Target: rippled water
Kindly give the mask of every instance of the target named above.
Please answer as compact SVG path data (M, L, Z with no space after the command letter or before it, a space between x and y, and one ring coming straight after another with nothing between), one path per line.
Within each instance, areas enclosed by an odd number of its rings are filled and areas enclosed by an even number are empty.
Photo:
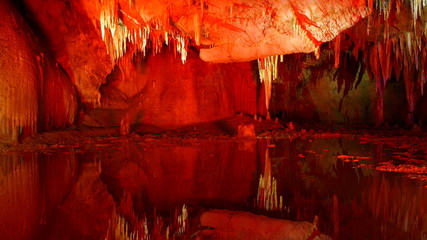
M381 144L363 143L356 139L336 138L301 138L297 139L265 140L235 142L231 141L186 140L180 141L149 139L134 141L123 139L112 139L101 144L89 144L85 147L76 149L66 147L42 153L11 153L0 157L0 239L104 239L115 221L111 221L119 209L123 218L131 225L144 220L147 225L149 235L164 236L168 225L171 237L180 226L175 222L184 204L188 210L188 226L181 238L189 238L198 228L198 216L207 209L226 209L246 211L278 218L312 222L316 215L319 230L335 239L427 239L427 188L419 181L404 177L398 173L380 173L373 168L388 160L398 160L403 153ZM424 153L417 153L417 159L423 162ZM260 175L265 178L260 185ZM279 207L280 195L283 203ZM275 192L267 199L269 192ZM273 190L273 177L276 185Z

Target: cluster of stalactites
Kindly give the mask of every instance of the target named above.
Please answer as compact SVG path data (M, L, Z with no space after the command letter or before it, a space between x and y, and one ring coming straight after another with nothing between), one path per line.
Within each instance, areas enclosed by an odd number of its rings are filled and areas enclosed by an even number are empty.
M396 76L400 76L403 72L403 80L404 80L409 113L411 114L407 120L409 124L413 121L412 116L418 96L423 94L424 85L426 81L424 70L424 66L427 60L426 55L427 54L426 49L422 46L421 39L417 37L415 33L408 32L396 39L392 39L384 44L378 44L378 52L379 56L378 60L381 61L382 78L384 82L382 86L385 86L386 82L390 77L392 69L391 66L392 60L389 58L392 58L390 49L393 49L395 65L401 65L399 66L393 66Z
M186 37L168 32L160 22L146 23L141 23L127 14L122 10L118 10L118 4L117 0L103 0L100 19L101 36L106 46L107 52L111 57L113 63L115 63L124 56L125 52L132 51L135 53L137 51L142 52L145 57L148 46L151 47L153 54L159 53L163 43L167 45L171 42L173 43L176 50L181 56L182 63L186 63L187 54ZM129 28L118 16L118 11L120 11L123 15L132 20L133 25L138 27ZM132 49L128 49L128 44L132 45ZM132 6L131 0L128 6ZM160 32L164 34L157 34ZM170 40L171 37L173 41Z
M283 197L277 195L277 180L271 176L271 161L268 153L268 149L266 149L266 154L264 174L260 176L256 202L257 207L268 211L272 211L283 210Z
M267 112L269 108L269 103L271 98L272 86L273 82L274 82L279 79L278 78L278 67L277 69L279 56L275 55L277 56L271 56L264 58L258 59L258 65L259 75L260 81L264 83L265 93L265 97ZM283 55L280 55L280 62L283 62Z
M374 3L374 0L369 0L369 5L371 8L375 8L382 16L383 14L384 19L388 19L390 15L392 7L392 3L395 3L397 14L399 14L401 10L402 5L407 5L410 9L412 17L413 26L416 27L418 19L420 19L424 16L423 10L427 5L427 0L376 0Z
M150 35L151 27L147 25L141 27L137 29L130 29L125 25L121 19L117 17L117 12L116 1L113 0L103 1L103 7L101 11L100 20L100 25L102 38L106 46L107 52L111 57L112 61L114 62L123 57L127 50L127 43L129 42L135 45L137 49L145 54L147 45ZM142 25L137 22L139 26Z
M396 4L396 9L399 13L401 9L401 5L406 4L410 6L411 12L412 15L415 19L423 16L423 9L427 4L427 0L376 0L374 3L374 0L369 0L368 3L369 7L374 8L386 17L388 17L391 10L391 6L394 1Z
M425 69L425 65L427 62L427 48L424 46L426 41L425 36L419 36L413 32L406 32L396 37L387 39L370 44L362 41L357 41L354 45L353 54L357 60L359 50L364 51L363 58L368 70L372 78L376 84L376 90L379 101L377 100L376 113L382 116L383 110L383 94L388 81L392 78L393 73L397 80L403 79L405 86L406 95L408 107L408 114L407 123L412 124L415 105L418 99L423 93L424 87L426 82ZM340 54L339 46L340 40L334 42L335 46L335 55ZM376 121L380 125L384 120L380 116ZM335 60L339 60L339 57Z
M395 65L402 65L400 66L393 66L396 76L400 76L403 69L403 77L406 85L410 84L419 87L419 91L422 96L426 80L423 67L426 61L426 57L425 40L427 32L427 25L423 26L417 26L417 21L423 17L423 10L427 5L427 0L395 0L398 14L403 3L409 5L411 11L413 22L412 31L405 32L396 38L389 38L389 34L387 26L384 29L385 41L382 43L378 43L378 49L379 61L381 61L383 87L391 75L392 66L390 66L391 58L395 60ZM407 86L407 95L409 105L413 105L412 88L413 87ZM389 17L391 1L388 1L383 4L388 13L385 17ZM416 79L411 75L410 71L415 71L417 74ZM418 31L421 27L424 31Z
M410 0L411 12L412 12L413 20L414 25L416 25L416 23L417 19L423 16L423 10L426 5L427 7L427 0Z

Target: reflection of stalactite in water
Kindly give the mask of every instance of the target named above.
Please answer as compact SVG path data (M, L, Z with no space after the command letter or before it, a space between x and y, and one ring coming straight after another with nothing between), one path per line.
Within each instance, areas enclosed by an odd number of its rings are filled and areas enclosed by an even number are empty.
M123 195L119 205L113 210L112 217L110 221L105 240L138 240L161 239L169 239L172 235L174 239L182 236L188 231L189 227L188 211L186 205L181 208L178 216L178 209L175 209L175 215L171 217L170 221L171 225L167 227L163 218L157 215L157 211L154 207L154 213L152 221L148 221L145 212L141 218L136 215L133 205L133 201L131 195L125 192Z
M30 196L35 196L39 190L38 188L39 174L38 165L34 154L29 159L25 157L13 154L14 155L7 155L2 157L0 165L2 169L1 173L0 178L3 182L2 191L5 197L9 198L10 202L21 201L33 200ZM22 206L26 206L25 204Z
M150 239L148 232L147 222L146 219L139 222L138 226L133 230L129 223L123 216L121 216L115 208L112 215L112 218L109 224L107 235L105 239L108 240L146 240Z
M185 205L184 204L181 210L181 214L178 216L177 221L177 232L178 236L184 234L188 227L188 214L187 209Z
M334 239L338 239L339 235L339 204L337 196L334 193L333 198L333 211L332 215L333 223L334 235Z
M29 238L28 233L32 233L40 222L45 222L45 212L46 206L40 202L40 186L39 165L34 154L29 156L13 154L0 156L0 219L5 220L0 228L0 234L3 238L16 239L24 239Z
M414 239L420 239L418 234L422 234L423 222L427 220L422 218L427 217L427 193L421 184L415 186L411 180L403 179L399 179L399 181L392 181L383 174L377 174L372 185L368 192L367 200L366 204L374 217L384 220L386 222L394 224L398 228L405 232L409 232ZM387 237L386 232L382 232L382 234Z
M283 197L277 195L277 182L275 178L271 176L271 161L268 153L268 149L266 149L265 160L264 174L260 174L259 183L256 202L257 207L269 211L278 211L276 210L283 211Z
M42 224L46 224L46 220L50 218L58 205L62 203L69 194L77 178L78 164L74 153L72 151L65 153L50 152L49 154L38 154L34 152L19 154L0 155L0 219L5 220L0 228L0 236L4 239L33 239L29 235L33 234Z
M373 145L373 154L374 160L375 158L378 162L382 162L383 156L383 143L377 143Z

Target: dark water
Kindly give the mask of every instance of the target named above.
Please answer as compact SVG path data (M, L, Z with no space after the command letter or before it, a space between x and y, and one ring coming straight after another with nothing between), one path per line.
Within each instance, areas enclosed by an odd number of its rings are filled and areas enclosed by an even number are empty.
M336 239L427 239L427 188L420 182L395 173L381 173L371 168L393 159L403 154L382 144L362 143L356 139L334 138L309 138L301 139L262 140L241 142L219 141L187 141L175 142L152 139L133 141L122 139L112 139L101 144L90 144L78 149L62 148L42 153L16 153L0 156L0 239L105 239L114 212L120 208L128 222L143 218L147 219L150 235L153 231L164 232L167 225L172 225L184 204L188 207L190 228L184 238L189 237L197 228L198 215L203 211L215 208L248 211L277 218L312 222L316 215L320 231ZM269 211L256 206L260 174L273 176L277 182L277 196L283 196L283 210ZM424 158L423 153L417 153L417 160ZM162 217L162 222L152 220Z

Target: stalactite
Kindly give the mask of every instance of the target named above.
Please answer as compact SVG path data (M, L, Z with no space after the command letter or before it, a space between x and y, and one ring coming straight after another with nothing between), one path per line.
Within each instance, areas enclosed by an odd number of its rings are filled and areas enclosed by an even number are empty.
M374 0L368 0L368 9L372 10L373 8L374 10Z
M181 56L181 60L183 64L186 62L187 56L187 45L188 37L170 32L163 24L163 23L157 20L153 20L149 23L139 22L135 19L131 17L122 10L118 10L118 0L103 0L102 4L102 8L100 16L100 25L102 38L106 46L107 52L111 57L111 61L115 63L124 56L126 52L130 51L132 54L139 51L146 55L147 48L151 48L153 55L159 53L164 43L168 45L171 39L176 41L174 47ZM198 13L194 14L193 21L195 29L194 37L197 45L200 45L201 33L201 18ZM132 21L137 27L130 28L119 18L117 13L118 11ZM136 47L134 48L129 48L128 44Z
M384 89L381 87L377 87L376 91L375 108L374 115L375 121L375 125L378 126L379 126L384 123Z
M375 82L376 89L375 104L374 117L375 121L375 125L378 126L384 123L384 81L381 68L380 57L380 52L381 52L380 48L381 42L377 42L368 49L366 58L368 71L371 80Z
M393 70L397 80L403 75L405 87L408 111L408 114L406 123L410 125L413 124L413 113L415 109L415 104L422 93L425 81L424 70L422 66L426 55L423 44L425 40L425 36L419 36L412 32L405 32L394 38L387 38L383 41L378 41L370 47L366 54L369 70L371 74L371 78L376 81L376 106L375 117L377 126L383 122L383 101L384 90L390 77L391 78Z
M337 68L339 67L340 61L340 52L341 38L341 34L340 34L335 38L334 45L334 54L335 58L334 67Z
M409 68L405 68L403 73L405 85L406 95L408 106L408 113L406 123L411 126L414 122L413 121L413 113L415 109L415 104L417 99L415 88L414 74L413 69Z
M187 56L186 43L185 45L186 40L185 37L183 37L179 35L177 35L176 38L176 48L177 52L181 54L181 60L183 64L186 62Z
M420 58L421 66L420 71L419 76L420 74L420 80L419 87L421 95L425 94L424 93L424 86L427 80L427 78L425 74L425 69L427 57L427 48L425 47L423 47L421 55L421 60Z
M413 19L413 23L414 27L415 27L417 23L417 19L423 16L423 10L426 5L427 7L427 1L425 0L411 0L410 3L411 10Z
M278 60L279 56L269 56L269 57L258 59L258 68L259 72L260 82L264 83L265 97L267 112L268 112L269 107L269 103L271 99L272 86L273 82L277 80L278 78L278 72L277 68Z
M194 29L194 39L197 46L201 45L200 44L201 34L201 21L200 17L198 13L197 13L193 15L193 19Z

